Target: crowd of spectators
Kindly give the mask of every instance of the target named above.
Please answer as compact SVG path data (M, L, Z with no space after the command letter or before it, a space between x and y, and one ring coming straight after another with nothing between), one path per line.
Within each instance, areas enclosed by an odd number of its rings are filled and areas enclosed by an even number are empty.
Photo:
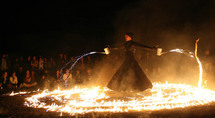
M71 65L74 61L74 56L70 56L61 53L55 58L51 57L41 56L29 56L25 57L21 56L17 57L9 57L11 56L3 53L1 57L0 70L1 75L0 82L0 90L26 90L47 89L54 89L58 86L65 88L69 88L77 85L81 85L87 83L91 80L93 75L95 71L93 70L95 66L98 66L97 62L109 63L113 68L108 71L113 71L117 67L116 64L120 64L123 58L120 58L123 56L118 54L110 56L110 55L101 57L102 59L98 56L92 59L90 55L79 60L74 69L70 70L69 69ZM198 78L198 64L193 60L184 56L177 54L171 57L167 55L159 57L154 54L148 52L144 52L135 55L138 62L146 74L152 82L165 80L169 77L176 78L178 77L180 81L184 81L180 78L184 78L188 77L188 74L194 76L191 71L195 71L195 77ZM215 60L211 58L210 53L206 51L202 56L201 59L203 59L204 76L211 75L213 72ZM71 61L71 63L67 63Z
M88 81L89 81L91 74L92 62L90 57L88 57L80 59L73 70L69 70L69 69L71 65L74 60L74 58L72 55L69 59L66 54L61 54L56 58L50 57L34 56L30 57L32 56L22 57L24 56L16 57L10 57L9 55L5 54L4 53L1 57L0 70L1 75L0 84L0 89L3 90L34 90L39 88L42 89L55 89L53 88L57 86L66 87L71 87L75 85L76 84L83 84ZM69 65L68 62L72 62Z

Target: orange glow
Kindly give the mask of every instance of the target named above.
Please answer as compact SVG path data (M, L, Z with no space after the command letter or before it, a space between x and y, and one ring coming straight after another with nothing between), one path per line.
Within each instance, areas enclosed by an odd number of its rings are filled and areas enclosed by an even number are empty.
M180 84L171 84L167 83L153 83L154 87L152 89L141 92L135 93L137 92L123 93L113 91L107 88L96 87L86 88L78 88L76 87L70 90L63 90L45 91L39 94L33 96L26 99L25 105L29 107L40 108L44 108L50 111L63 112L70 113L71 115L88 113L89 112L126 112L133 111L154 110L180 108L192 106L201 105L209 103L214 101L215 96L215 92L207 89L199 88L188 85ZM48 104L43 101L44 98L48 98L54 103ZM62 104L57 104L59 102Z
M41 93L32 96L27 98L26 99L25 105L29 107L39 108L43 108L49 111L54 111L62 113L70 113L71 115L82 114L92 112L113 112L111 113L120 112L140 111L149 110L147 111L153 110L170 109L179 108L183 108L187 107L207 104L215 101L215 91L210 90L202 87L202 74L203 74L201 62L197 56L197 47L198 39L195 45L195 57L199 65L199 78L198 87L193 86L184 84L171 84L167 82L165 83L153 83L153 88L142 92L121 92L113 91L105 87L96 86L85 88L81 88L75 87L69 90L60 90L60 87L58 90L50 91L46 90ZM49 99L53 104L47 103L42 99ZM175 52L181 52L181 50L177 49L171 51Z
M195 45L195 57L199 65L199 78L198 87L201 88L202 86L202 78L203 72L202 65L197 55L197 50L198 46L197 42L198 44L199 39L197 39Z

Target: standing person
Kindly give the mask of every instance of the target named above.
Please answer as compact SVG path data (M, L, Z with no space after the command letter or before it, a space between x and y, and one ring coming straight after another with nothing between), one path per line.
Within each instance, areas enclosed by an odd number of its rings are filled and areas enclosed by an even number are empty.
M48 62L46 57L44 57L44 65L43 63L44 69L48 69Z
M47 69L52 73L50 74L54 74L56 70L56 64L53 58L51 56L48 62L47 67Z
M18 71L18 69L20 66L20 64L18 58L15 58L15 61L11 64L13 64L12 67L13 70Z
M41 56L39 59L38 68L39 66L38 70L39 68L38 72L38 76L41 77L43 73L44 67L44 62Z
M87 56L87 60L86 64L88 68L91 68L92 66L92 61L90 56Z
M6 71L8 69L8 65L5 54L3 54L1 61L1 67L0 65L1 71Z
M61 71L57 70L54 77L53 76L53 80L52 85L56 88L57 87L61 87L61 83L60 72Z
M28 56L27 59L26 63L25 61L25 65L24 69L26 70L30 70L31 68L31 56Z
M75 82L72 77L72 75L69 71L69 69L66 69L65 75L64 73L63 76L63 80L65 84L66 89L69 85L69 87L75 84L73 83Z
M83 83L83 79L82 79L80 74L80 70L76 70L76 72L74 76L74 78L76 82L75 83L80 85L81 84Z
M60 72L61 71L57 70L55 76L55 82L58 84L56 85L60 85Z
M122 49L125 49L125 59L124 61L120 67L114 75L108 84L107 87L113 90L120 91L143 91L149 88L152 88L153 86L151 82L141 68L135 59L134 55L133 54L132 47L139 47L147 49L155 50L156 49L155 47L151 47L144 45L138 43L133 41L133 34L131 33L126 33L125 36L125 41L124 45Z
M38 61L36 57L37 56L34 56L32 61L31 62L31 69L37 71L38 69Z
M8 74L5 70L5 72L3 72L0 82L0 87L4 89L6 89L8 86Z
M90 81L91 79L92 81L92 76L91 69L87 69L86 76L84 82L85 83Z
M58 61L58 66L60 67L64 66L64 64L63 53L60 53Z
M41 56L39 59L39 65L38 63L39 67L39 71L42 71L44 68L44 62Z
M64 63L65 65L68 61L67 56L65 53L63 56Z
M48 70L44 70L44 72L42 76L42 81L44 89L54 89L54 78L51 76L50 75Z

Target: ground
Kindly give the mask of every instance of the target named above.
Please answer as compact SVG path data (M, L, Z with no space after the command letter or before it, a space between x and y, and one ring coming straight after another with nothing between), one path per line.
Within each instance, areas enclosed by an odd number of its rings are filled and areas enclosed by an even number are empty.
M143 118L207 118L205 117L211 118L215 117L215 103L211 103L206 105L192 107L186 108L182 108L167 110L168 109L163 110L153 111L130 112L124 113L90 113L82 115L78 115L72 116L68 114L63 114L55 112L48 112L44 109L32 108L24 106L24 99L27 97L32 95L32 93L30 93L23 95L10 96L3 94L5 95L0 95L0 117L6 117L10 118L17 117L29 117L33 118L38 117L42 118L53 117L100 117L123 118L136 118L134 117Z

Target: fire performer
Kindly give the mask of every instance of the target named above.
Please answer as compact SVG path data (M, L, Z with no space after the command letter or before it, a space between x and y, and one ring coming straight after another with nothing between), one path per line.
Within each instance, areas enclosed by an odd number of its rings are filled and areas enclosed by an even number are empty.
M113 90L120 91L143 91L147 89L152 88L153 86L151 82L141 68L135 59L134 55L133 54L132 47L140 47L146 49L154 50L158 49L155 47L151 47L144 45L138 43L133 41L133 33L126 33L125 36L125 41L126 41L123 46L123 49L125 49L125 59L124 61L112 78L108 84L107 87Z

